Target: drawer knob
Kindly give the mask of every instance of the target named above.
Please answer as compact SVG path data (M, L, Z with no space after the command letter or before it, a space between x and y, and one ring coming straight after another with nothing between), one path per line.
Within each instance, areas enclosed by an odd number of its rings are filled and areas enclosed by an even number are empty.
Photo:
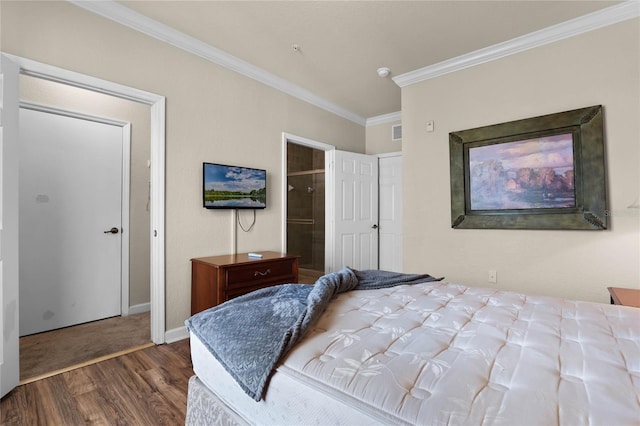
M254 277L259 276L265 276L271 273L271 271L272 270L268 269L264 272L255 271L254 273Z

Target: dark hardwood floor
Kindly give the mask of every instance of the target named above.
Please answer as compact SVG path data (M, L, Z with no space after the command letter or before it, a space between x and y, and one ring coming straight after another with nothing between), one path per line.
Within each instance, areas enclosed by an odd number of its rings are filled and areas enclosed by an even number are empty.
M0 425L22 426L43 425L183 425L185 421L188 379L193 375L188 338L174 343L154 346L19 386L0 401ZM300 282L312 283L323 274L314 271L303 271Z
M306 284L314 284L318 278L325 274L324 272L300 268L299 271L299 278L298 282Z
M24 385L19 386L3 398L0 404L0 425L183 425L185 419L188 378L193 375L188 338L174 343L155 346Z

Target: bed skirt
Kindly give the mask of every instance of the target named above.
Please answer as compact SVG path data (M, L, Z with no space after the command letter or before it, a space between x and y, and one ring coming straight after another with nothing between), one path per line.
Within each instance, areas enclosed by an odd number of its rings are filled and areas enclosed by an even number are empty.
M244 426L249 424L222 401L212 392L194 375L189 380L187 402L187 411L185 425L190 426L202 425L203 426L215 425L226 426Z

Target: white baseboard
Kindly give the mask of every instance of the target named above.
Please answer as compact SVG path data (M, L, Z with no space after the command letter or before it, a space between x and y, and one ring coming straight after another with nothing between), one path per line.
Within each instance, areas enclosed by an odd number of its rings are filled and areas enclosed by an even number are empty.
M182 326L183 327L176 328L165 332L165 343L171 343L188 338L189 338L189 333L186 327Z
M129 307L129 310L128 315L132 315L147 312L149 312L151 309L150 303L145 303L141 304L135 305Z
M189 337L189 333L186 327L182 326L165 332L165 343L171 343L188 338ZM129 307L128 315L132 315L147 312L149 312L151 308L150 303L144 303Z
M165 336L164 343L171 343L188 338L189 338L189 333L186 327L182 326L165 332ZM147 312L149 312L151 308L150 303L144 303L129 307L128 315L132 315Z

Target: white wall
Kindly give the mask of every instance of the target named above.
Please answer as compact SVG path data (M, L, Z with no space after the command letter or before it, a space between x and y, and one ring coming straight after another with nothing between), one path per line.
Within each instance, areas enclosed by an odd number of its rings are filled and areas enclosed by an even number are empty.
M327 143L344 150L365 152L365 134L364 127L330 113L190 54L83 10L67 2L1 2L1 51L166 96L166 330L182 327L190 312L190 258L228 253L231 249L232 227L231 211L211 211L201 208L202 161L208 161L268 169L268 209L257 212L257 222L251 233L238 233L238 251L279 250L282 232L281 189L283 182L282 169L281 136L283 131Z
M468 285L487 286L488 269L498 270L498 288L608 303L607 285L640 288L640 209L627 207L637 200L640 192L640 95L640 20L636 19L488 63L411 85L402 89L403 154L404 160L404 265L407 272L426 272ZM607 182L611 229L604 231L488 230L451 229L450 205L448 132L483 126L589 106L599 104L604 105ZM435 132L427 133L424 128L428 120L435 120Z

